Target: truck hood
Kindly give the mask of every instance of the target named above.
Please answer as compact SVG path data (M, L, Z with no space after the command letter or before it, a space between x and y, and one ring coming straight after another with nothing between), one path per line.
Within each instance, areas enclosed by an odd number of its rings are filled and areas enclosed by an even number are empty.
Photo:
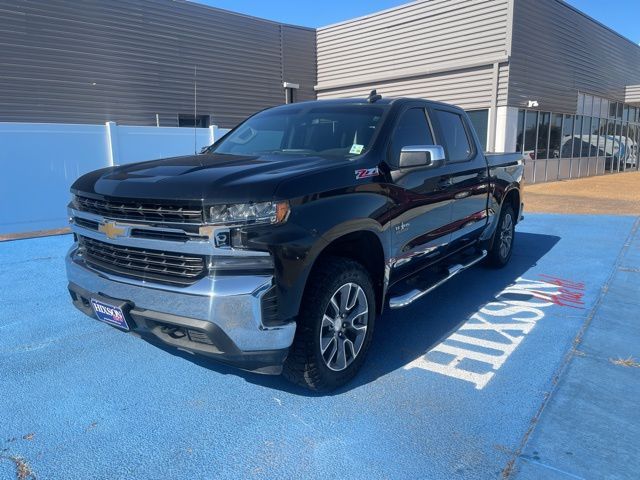
M186 202L221 203L239 203L251 201L259 202L273 199L277 187L283 179L341 166L340 160L317 157L286 155L242 156L219 154L202 154L198 155L170 158L132 164L94 171L79 178L72 186L72 192L110 198L148 199Z

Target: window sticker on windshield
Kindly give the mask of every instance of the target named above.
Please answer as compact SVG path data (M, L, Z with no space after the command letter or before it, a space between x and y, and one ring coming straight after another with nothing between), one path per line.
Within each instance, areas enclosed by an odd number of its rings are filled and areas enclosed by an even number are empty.
M357 155L361 153L364 147L364 145L357 144L353 144L351 148L349 153L351 154L355 154Z

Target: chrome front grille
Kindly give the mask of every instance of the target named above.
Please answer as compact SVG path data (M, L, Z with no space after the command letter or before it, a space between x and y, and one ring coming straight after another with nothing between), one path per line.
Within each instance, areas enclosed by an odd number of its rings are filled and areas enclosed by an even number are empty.
M199 224L203 222L203 212L202 208L168 205L153 204L149 203L130 201L110 201L94 199L78 195L74 199L73 205L78 210L91 213L109 218L137 221L163 223L163 222L178 223Z
M79 246L87 263L97 270L124 276L164 283L184 285L191 284L206 274L206 265L205 256L138 248L111 244L80 235L78 237Z

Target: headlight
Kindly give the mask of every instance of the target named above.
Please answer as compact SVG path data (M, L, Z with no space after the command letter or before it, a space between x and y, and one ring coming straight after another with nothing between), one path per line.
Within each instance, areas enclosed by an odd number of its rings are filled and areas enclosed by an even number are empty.
M264 202L258 203L223 205L217 205L210 207L208 213L209 215L208 222L212 224L222 224L226 225L245 224L273 224L285 222L289 214L289 206L288 202Z

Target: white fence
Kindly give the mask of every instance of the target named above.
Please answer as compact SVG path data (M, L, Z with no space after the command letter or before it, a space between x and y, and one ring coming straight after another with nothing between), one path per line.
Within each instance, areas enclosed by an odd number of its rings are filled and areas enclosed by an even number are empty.
M212 143L229 130L214 127L193 129L189 128L120 126L112 122L102 125L0 123L0 234L19 233L67 227L66 206L70 198L69 187L82 174L103 167L159 158L191 154Z

